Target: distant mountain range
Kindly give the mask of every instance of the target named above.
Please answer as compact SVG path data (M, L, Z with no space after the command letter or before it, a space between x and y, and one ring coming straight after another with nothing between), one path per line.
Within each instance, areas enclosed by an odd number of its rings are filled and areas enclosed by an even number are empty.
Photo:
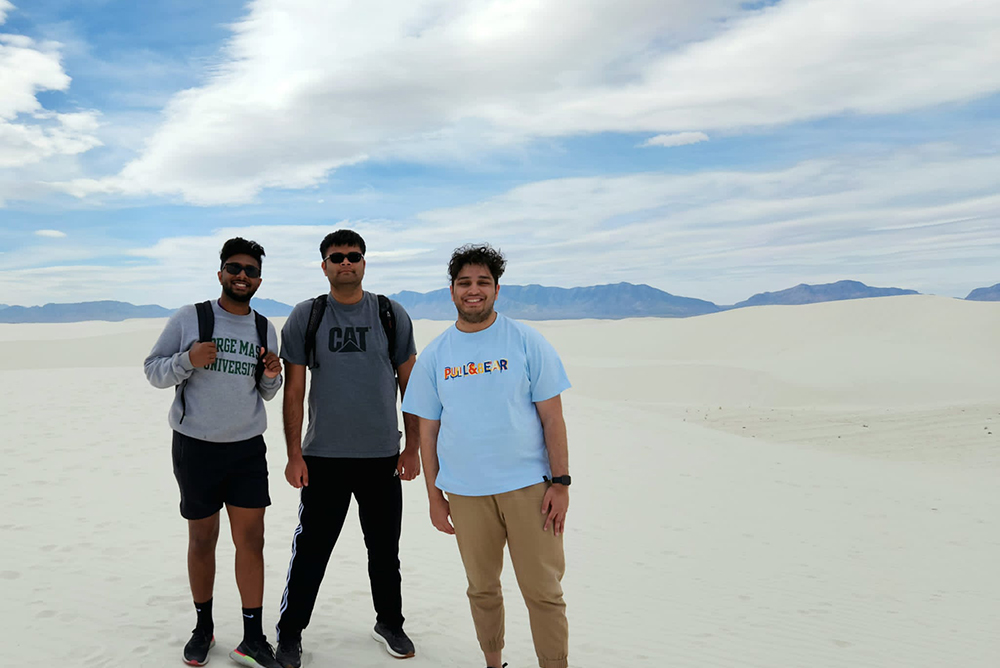
M687 317L752 306L769 305L792 305L876 297L919 294L912 290L870 287L855 280L821 285L800 285L782 291L760 293L731 306L720 306L708 301L674 295L650 286L626 283L574 288L502 285L496 307L508 316L525 320L556 319L616 319L634 317ZM0 305L0 323L25 323L74 322L92 320L118 321L133 318L156 318L169 316L174 311L155 305L136 306L114 300L28 307ZM456 315L447 287L426 293L404 291L389 296L405 307L412 318L419 319L452 320ZM293 306L273 300L260 298L252 300L254 308L267 317L284 317L291 312ZM973 290L966 300L1000 301L1000 283L991 287Z
M716 312L721 308L711 302L676 296L649 286L620 283L618 284L575 288L558 288L535 285L521 286L501 284L500 294L497 300L497 309L510 317L527 320L597 318L611 319L648 316L671 317L684 317ZM402 305L413 318L434 319L452 319L455 315L455 307L451 300L449 289L444 288L427 293L404 291L389 296Z
M1000 282L990 287L979 288L972 290L966 298L967 300L980 301L1000 301Z
M913 290L893 288L880 288L870 287L858 281L843 280L831 284L813 285L801 284L789 289L776 292L766 292L757 294L744 301L735 304L731 308L767 305L797 305L833 301L890 296L920 294Z
M17 306L9 306L0 310L0 323L60 323L92 320L115 321L137 318L157 318L167 316L173 311L157 305L144 305L138 306L123 302L113 301L97 301L91 302L64 304L49 304L29 307Z
M269 317L284 317L289 315L292 310L293 306L277 301L264 298L254 298L252 302L252 307L262 315Z
M97 320L104 321L120 321L128 319L167 317L177 309L169 309L156 305L133 305L129 303L116 301L95 301L78 303L51 304L29 307L0 305L0 323L59 323ZM277 301L268 299L255 299L253 305L261 314L270 317L286 317L291 311L292 307Z

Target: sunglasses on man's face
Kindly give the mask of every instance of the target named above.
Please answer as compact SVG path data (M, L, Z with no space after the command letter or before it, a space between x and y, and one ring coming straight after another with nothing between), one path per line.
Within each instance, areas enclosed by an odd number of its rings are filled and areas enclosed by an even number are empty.
M345 258L352 263L358 263L364 258L361 252L351 252L347 253L333 252L324 259L335 264L341 264Z
M225 271L231 275L238 276L242 271L249 279L255 279L260 277L260 268L252 265L243 265L235 262L225 263L224 267Z

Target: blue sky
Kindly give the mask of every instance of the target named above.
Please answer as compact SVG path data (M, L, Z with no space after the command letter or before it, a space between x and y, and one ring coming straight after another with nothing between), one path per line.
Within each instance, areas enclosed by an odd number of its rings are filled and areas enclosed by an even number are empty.
M0 0L0 303L25 305L107 299L175 306L216 293L217 251L230 235L254 237L268 249L261 296L293 303L324 290L317 245L326 232L348 225L364 234L369 246L366 288L387 292L441 288L449 252L462 243L489 241L508 253L508 283L572 286L628 281L725 304L761 291L848 278L953 297L1000 281L1000 49L1000 5L982 0L787 0L753 3L722 0L426 1L333 2L326 0L218 1Z

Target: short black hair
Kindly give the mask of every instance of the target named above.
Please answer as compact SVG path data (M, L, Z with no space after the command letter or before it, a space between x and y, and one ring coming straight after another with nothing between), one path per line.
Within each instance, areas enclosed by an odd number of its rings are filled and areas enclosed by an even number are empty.
M239 237L235 237L225 242L220 253L220 271L224 266L228 259L236 255L243 254L249 255L257 260L258 266L262 267L262 260L265 255L264 249L259 243Z
M357 232L347 229L341 229L327 235L320 244L321 258L326 259L327 251L331 246L354 246L360 248L362 255L366 254L366 246L364 240Z
M467 244L454 250L448 267L449 277L453 285L458 275L466 265L482 265L488 268L494 279L495 284L499 285L499 279L504 273L506 261L501 251L492 247L488 244Z

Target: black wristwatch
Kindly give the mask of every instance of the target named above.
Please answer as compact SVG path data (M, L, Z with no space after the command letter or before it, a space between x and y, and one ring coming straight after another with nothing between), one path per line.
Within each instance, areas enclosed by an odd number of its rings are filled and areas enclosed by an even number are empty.
M568 486L571 484L571 475L564 475L562 476L553 476L550 480L548 477L544 477L545 480L550 482L554 484L558 484Z

